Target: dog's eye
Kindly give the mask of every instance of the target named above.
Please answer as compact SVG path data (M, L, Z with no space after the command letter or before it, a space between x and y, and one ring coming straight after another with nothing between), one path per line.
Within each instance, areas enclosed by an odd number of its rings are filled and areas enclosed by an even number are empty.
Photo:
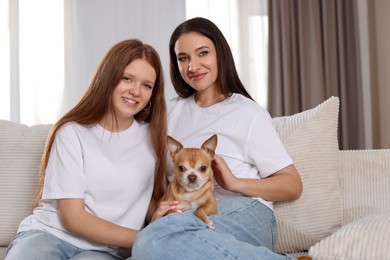
M201 172L206 172L207 168L206 166L201 166L200 169Z
M179 166L178 169L180 172L183 172L187 169L183 166Z

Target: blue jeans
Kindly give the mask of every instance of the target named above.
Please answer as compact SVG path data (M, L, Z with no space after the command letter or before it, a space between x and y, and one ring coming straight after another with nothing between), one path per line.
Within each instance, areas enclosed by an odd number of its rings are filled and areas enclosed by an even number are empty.
M132 249L132 260L165 259L184 259L188 260L195 259L281 259L291 259L287 256L277 254L272 251L277 240L277 230L276 221L273 212L266 206L257 200L248 197L238 196L233 196L218 201L219 210L219 214L210 216L216 227L215 231L210 229L190 211L185 212L181 214L175 213L169 215L154 222L137 234L135 242Z
M44 259L57 260L63 259L82 260L80 259L88 260L92 259L97 260L112 260L119 259L107 253L99 251L91 251L83 250L72 245L46 232L38 230L32 230L19 233L11 242L6 253L5 260L18 260L22 259L27 260L40 260Z

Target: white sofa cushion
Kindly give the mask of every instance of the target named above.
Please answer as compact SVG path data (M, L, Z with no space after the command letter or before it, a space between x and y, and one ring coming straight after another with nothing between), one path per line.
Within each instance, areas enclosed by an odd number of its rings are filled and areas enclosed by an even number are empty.
M319 260L347 259L362 260L368 260L389 259L390 253L390 209L374 214L370 215L360 219L356 220L341 228L335 233L310 248L309 253L314 259Z
M0 246L8 246L9 241L15 236L18 227L21 220L32 212L33 200L35 196L36 186L39 169L39 165L48 133L51 127L50 125L39 125L31 127L16 123L4 120L0 120L0 186Z
M341 200L341 192L339 182L340 177L339 152L337 134L339 99L335 97L331 97L315 108L290 116L274 118L273 122L285 146L301 176L303 184L303 192L300 199L289 202L275 203L274 208L278 223L279 240L276 248L277 252L298 252L307 250L313 245L331 234L341 226L342 219Z
M375 150L346 150L340 151L340 155L342 171L340 182L342 193L343 222L342 226L360 218L386 209L390 209L390 149L377 149Z

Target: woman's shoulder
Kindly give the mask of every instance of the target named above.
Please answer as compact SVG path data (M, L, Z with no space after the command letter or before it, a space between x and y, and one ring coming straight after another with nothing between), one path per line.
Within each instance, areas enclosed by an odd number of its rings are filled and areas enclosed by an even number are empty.
M268 118L270 117L269 112L255 101L240 94L235 93L230 96L227 100L225 104L225 105L230 107L231 112L233 113L242 115L242 117L253 118L258 118L256 117L265 118L263 117Z
M181 106L193 100L193 96L191 96L187 98L183 98L179 96L177 96L172 98L167 101L167 110L168 114L177 106Z
M191 96L187 98L185 98L178 96L174 96L176 97L173 97L169 99L168 98L167 104L168 102L168 105L176 104L181 102L185 102L191 99L193 97Z
M225 104L228 105L233 105L238 107L242 109L248 110L249 109L254 111L263 110L263 108L255 101L249 98L248 98L241 94L235 93L234 93L229 97L227 98Z

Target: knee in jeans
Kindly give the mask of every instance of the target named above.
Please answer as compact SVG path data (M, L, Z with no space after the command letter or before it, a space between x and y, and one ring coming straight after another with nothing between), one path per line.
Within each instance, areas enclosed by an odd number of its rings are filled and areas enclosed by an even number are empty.
M139 232L136 236L132 248L132 255L133 257L139 255L139 253L141 253L143 249L148 248L146 247L147 243L145 237L142 232Z
M132 258L130 259L145 259L147 254L148 255L154 255L154 251L156 248L155 244L156 244L154 239L153 238L153 232L148 232L150 231L144 229L136 235L135 240L132 247Z

